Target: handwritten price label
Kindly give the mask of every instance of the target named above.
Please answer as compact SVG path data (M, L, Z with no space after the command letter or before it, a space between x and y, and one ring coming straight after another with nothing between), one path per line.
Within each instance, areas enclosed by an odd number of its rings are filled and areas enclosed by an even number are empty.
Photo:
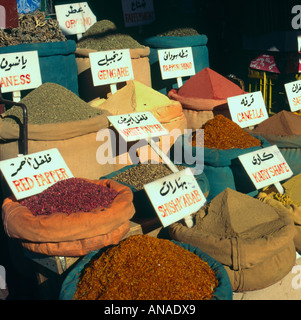
M130 49L124 49L120 50L94 52L89 54L91 69L92 77L94 86L119 83L134 79L134 75L132 65L130 53Z
M37 51L27 51L23 52L3 54L0 55L0 64L1 90L3 93L8 92L18 91L32 89L37 87L42 84L38 55Z
M206 199L190 169L185 169L167 176L145 185L144 188L161 222L164 227L184 218L199 210L206 203Z
M0 162L0 168L10 188L17 200L25 198L41 192L58 181L74 177L57 149L55 148L28 155L6 160Z
M162 50L158 50L158 54L161 73L163 80L172 78L176 78L188 76L191 76L195 74L195 70L193 56L191 47L184 47L186 48L166 49Z
M61 29L64 34L69 35L77 34L81 34L85 32L97 21L96 17L91 10L87 2L80 2L82 3L77 3L62 5L55 5L56 16L59 23Z
M301 109L301 80L296 80L298 81L291 82L284 85L285 87L286 93L290 108L292 112L297 111Z
M256 188L260 189L283 180L290 178L293 174L289 166L276 145L265 148L252 152L239 156L238 157L249 176Z
M238 124L239 126L243 128L256 125L268 118L268 114L265 105L261 91L230 97L227 100L232 120Z
M148 112L141 112L119 115L112 116L108 116L109 120L125 141L134 141L142 139L147 139L150 137L157 137L169 134L169 131L162 126L162 125L151 112L147 111Z

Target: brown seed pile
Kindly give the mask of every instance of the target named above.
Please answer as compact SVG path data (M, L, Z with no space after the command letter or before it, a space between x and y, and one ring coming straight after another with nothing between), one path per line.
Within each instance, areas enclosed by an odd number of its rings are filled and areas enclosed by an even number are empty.
M2 47L24 43L39 43L52 42L67 41L60 28L59 29L58 21L53 19L45 19L45 13L37 10L36 12L25 14L19 14L18 21L19 19L19 27L2 30L0 30L0 47Z
M138 191L143 189L143 185L149 183L173 173L167 165L163 163L153 164L149 163L143 164L139 164L119 173L115 176L110 179L123 183L126 183L134 187ZM186 169L182 166L175 166L180 170Z
M75 299L80 300L207 300L211 299L215 289L219 285L214 272L207 263L201 259L195 254L179 246L168 240L160 239L146 235L134 235L122 241L117 245L106 250L101 256L91 260L89 264L84 269L79 281L75 295Z
M24 199L19 202L21 205L25 206L31 211L33 215L49 215L55 212L58 212L70 214L76 212L90 212L93 208L102 207L104 208L111 204L115 197L117 196L118 192L105 186L95 184L80 178L70 178L68 179L59 181L42 192L36 195Z
M216 115L213 119L209 120L203 125L204 133L204 147L209 148L214 148L224 150L235 148L246 149L255 146L261 146L261 141L254 137L244 130L237 124L231 120L227 118L222 115ZM203 141L202 139L197 139L196 132L192 137L192 146L196 146L196 141Z

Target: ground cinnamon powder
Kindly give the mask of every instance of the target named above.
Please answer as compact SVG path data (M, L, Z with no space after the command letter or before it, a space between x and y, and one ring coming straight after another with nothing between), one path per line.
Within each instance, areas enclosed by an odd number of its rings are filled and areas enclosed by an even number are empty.
M209 148L214 148L222 150L237 148L244 149L249 148L255 146L261 146L261 141L254 137L244 130L237 124L231 120L222 115L217 115L212 119L208 120L203 126L202 129L204 129L204 147ZM197 131L192 137L192 146L196 146L197 141L202 141L202 139L197 139L197 135L202 133Z
M118 245L108 249L98 257L90 261L83 271L79 281L75 295L75 299L82 300L198 300L210 300L218 283L215 274L208 264L193 253L168 240L160 239L146 235L134 235L122 241Z

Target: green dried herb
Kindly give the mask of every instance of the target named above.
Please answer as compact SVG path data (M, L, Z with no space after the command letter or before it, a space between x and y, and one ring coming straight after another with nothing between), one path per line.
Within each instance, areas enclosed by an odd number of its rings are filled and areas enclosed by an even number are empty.
M81 99L74 93L60 85L53 83L45 83L32 91L23 98L20 102L25 104L28 110L28 124L39 124L54 123L75 121L88 119L102 114L101 110L90 106L90 105ZM3 120L16 123L15 116L22 122L23 120L23 112L21 108L16 106L13 106L2 115Z

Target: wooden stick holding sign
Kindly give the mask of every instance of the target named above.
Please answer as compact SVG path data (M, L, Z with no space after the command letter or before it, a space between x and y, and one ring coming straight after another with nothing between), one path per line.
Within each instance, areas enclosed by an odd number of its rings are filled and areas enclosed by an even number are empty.
M276 188L279 193L282 194L284 193L284 189L280 183L280 181L290 178L293 174L293 173L280 151L276 145L264 148L243 155L237 156L248 174L254 185L258 190L265 187L273 184Z
M121 82L125 82L129 80L134 80L134 75L132 65L131 57L129 49L122 49L120 50L112 50L97 52L90 53L89 55L93 84L95 86L106 85L110 84L111 93L114 94L117 90L116 84Z
M195 70L193 56L191 47L183 47L185 48L166 49L158 50L158 55L161 74L163 80L167 79L176 78L178 87L179 89L183 84L182 78L187 76L191 76L195 74Z

